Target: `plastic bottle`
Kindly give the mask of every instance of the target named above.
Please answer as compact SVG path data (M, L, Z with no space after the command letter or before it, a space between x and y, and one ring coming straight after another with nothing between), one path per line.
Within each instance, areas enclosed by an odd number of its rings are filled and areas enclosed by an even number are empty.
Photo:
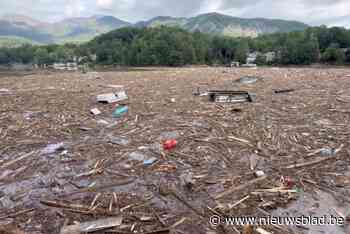
M121 106L117 107L115 111L113 113L113 117L117 118L121 117L128 112L129 109L128 106Z

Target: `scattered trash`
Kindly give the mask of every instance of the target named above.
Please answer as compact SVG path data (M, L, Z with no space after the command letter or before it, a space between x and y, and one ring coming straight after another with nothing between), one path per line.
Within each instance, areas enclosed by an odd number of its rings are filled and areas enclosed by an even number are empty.
M350 185L350 176L342 175L340 175L336 177L334 183L335 181L335 185L338 187L345 187L349 185Z
M173 172L177 170L177 166L175 165L166 164L164 165L159 165L157 169L154 171L159 172L165 172L169 173Z
M200 92L200 88L198 87L196 87L198 88L191 93L195 96L207 96L210 94L207 92Z
M60 234L70 234L87 233L94 232L119 226L121 225L123 220L122 216L117 216L119 217L115 217L103 219L99 219L99 220L82 223L69 226L66 226L62 228Z
M179 136L179 132L177 131L173 131L171 132L162 132L160 135L159 139L160 141L164 141L170 139L177 139Z
M232 113L238 113L242 112L242 109L236 108L234 108L230 110Z
M249 92L241 91L226 91L222 90L220 91L209 91L209 99L211 102L226 103L230 103L249 102L253 102L253 98L251 94Z
M257 82L260 78L253 76L245 76L235 81L243 84L252 84Z
M195 96L199 96L201 94L199 86L198 88L197 86L196 90L195 90L191 93Z
M12 92L8 89L2 88L0 90L0 94L4 93L5 94Z
M110 135L107 137L109 138L109 142L113 144L125 146L129 144L130 142L127 138L123 137L116 136Z
M227 73L222 73L223 68L189 68L161 69L145 68L153 71L140 72L138 68L129 68L131 72L109 71L103 81L82 81L80 73L65 74L41 71L29 78L0 79L0 88L10 88L16 97L1 96L0 127L0 143L5 146L0 148L0 224L11 217L13 225L18 225L26 233L59 233L63 226L78 226L87 222L122 215L123 219L120 225L95 232L140 233L157 234L163 228L172 232L217 233L226 232L243 233L243 226L226 227L211 229L199 211L207 211L205 218L216 214L226 216L233 213L237 216L254 215L285 217L273 213L279 208L284 215L300 216L299 209L307 215L330 213L348 218L349 212L347 191L350 185L350 168L347 145L350 129L346 118L348 114L348 80L339 78L350 72L345 69L324 69L316 71L312 68L281 68L275 71L266 68L257 70L254 75L271 76L268 82L259 82L247 86L247 93L256 92L262 97L257 104L224 105L220 103L209 103L199 97L209 87L229 87L233 77L241 77L249 73L247 69L232 69ZM78 105L93 93L117 93L122 86L109 87L105 85L121 81L135 95L130 101L101 106L87 103ZM299 227L271 226L261 227L270 233L300 233ZM130 115L126 114L124 118L116 119L111 116L117 105L128 104ZM294 88L299 92L289 93L289 99L277 99L273 88ZM56 203L60 202L61 207L44 207L39 203L42 198L53 198ZM331 227L321 230L326 233L348 234L344 227ZM173 191L165 198L158 189L160 184L168 184ZM341 207L323 197L322 193L341 201ZM191 93L191 83L201 88L195 98ZM95 117L88 112L96 107L103 113ZM177 140L176 146L164 147L164 142ZM254 233L267 234L254 225ZM160 81L162 77L168 77L169 82ZM110 116L103 116L109 107ZM67 95L60 95L64 87ZM177 104L170 104L173 97ZM335 214L333 208L340 209Z
M174 149L177 145L177 141L173 139L171 140L166 140L163 144L163 149L165 150L169 150Z
M133 152L129 154L129 159L132 160L136 161L143 162L144 165L147 166L151 165L159 159L155 157L149 157L146 155L142 153L138 152Z
M272 233L267 231L262 228L257 228L256 231L257 232L260 234L272 234Z
M158 160L157 158L153 157L152 158L144 160L143 164L144 162L144 165L149 166L147 165L151 165Z
M42 149L41 153L44 154L52 154L58 151L62 151L65 150L64 145L66 144L62 143L58 143L54 144L50 144L48 145L43 149Z
M98 124L104 125L108 125L110 123L108 121L100 119L100 120L97 121Z
M133 152L129 154L129 158L132 160L139 161L143 161L147 159L147 156L139 152Z
M275 95L276 94L279 94L293 92L296 90L294 89L287 89L283 90L274 90Z
M256 171L255 173L256 177L261 177L265 176L265 175L264 171Z
M93 115L97 116L95 115L98 115L102 113L99 109L95 108L93 109L91 109L90 111Z
M124 90L119 92L115 93L110 93L102 94L97 96L97 101L103 103L113 103L121 101L127 100L128 98Z
M337 153L341 151L344 146L344 144L342 144L339 148L335 149L336 148L330 148L328 147L315 150L308 154L307 156L311 156L315 155L319 153L323 156L333 156L337 154Z
M195 184L195 182L193 178L193 173L185 173L180 176L181 183L183 187L187 188L188 190L192 190L192 189Z
M320 150L321 155L326 156L331 156L335 155L335 149L328 148L324 148Z
M40 111L27 111L24 113L24 117L26 120L30 120L34 118L46 117L47 115Z
M255 184L265 180L267 177L268 176L263 176L247 182L246 183L239 186L235 186L228 190L219 194L214 198L216 199L220 199L227 196L239 191L240 191L250 186L255 185Z
M92 129L93 128L85 127L82 126L78 128L82 131L91 131Z
M0 199L0 207L2 208L13 209L16 205L16 203L9 198L10 197L5 196L1 198Z
M171 98L170 101L171 103L175 103L176 101L176 99L175 98Z
M129 109L128 106L118 106L114 112L113 113L113 117L117 118L121 117L127 113Z
M281 176L281 179L280 180L283 186L287 188L292 188L295 186L295 182L291 177L285 176L287 177Z

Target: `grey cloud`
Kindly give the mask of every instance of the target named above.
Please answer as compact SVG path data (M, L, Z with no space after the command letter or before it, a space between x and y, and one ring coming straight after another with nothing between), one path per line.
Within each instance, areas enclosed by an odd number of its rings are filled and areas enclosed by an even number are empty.
M187 17L196 15L201 13L214 12L214 11L240 17L256 18L255 17L277 18L302 21L313 25L326 24L335 24L344 25L348 21L345 19L350 11L350 1L346 0L240 0L142 0L109 0L111 4L98 4L98 0L23 0L19 1L0 1L0 14L11 14L15 13L24 14L42 20L51 20L74 16L89 16L95 14L105 14L112 15L119 18L133 22L141 20L146 20L156 16L164 16Z

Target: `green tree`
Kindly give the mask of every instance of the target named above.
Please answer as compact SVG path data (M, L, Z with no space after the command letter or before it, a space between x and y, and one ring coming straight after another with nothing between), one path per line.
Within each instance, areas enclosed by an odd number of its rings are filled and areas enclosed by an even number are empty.
M235 51L235 60L240 62L241 63L246 63L247 57L247 53L249 52L249 48L248 44L245 40L241 40L238 45Z
M6 64L10 62L10 59L6 50L7 49L1 48L0 49L0 64Z
M40 65L44 64L48 64L52 61L50 57L47 49L45 48L38 48L37 50L36 48L34 55L34 59L35 63L39 64Z
M341 64L345 61L345 55L343 51L339 48L333 46L326 49L324 53L322 55L322 61L330 63L334 63Z

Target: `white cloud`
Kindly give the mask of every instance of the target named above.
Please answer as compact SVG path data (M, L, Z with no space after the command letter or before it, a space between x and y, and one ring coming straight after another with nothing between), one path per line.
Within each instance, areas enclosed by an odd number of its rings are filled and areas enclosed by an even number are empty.
M83 1L79 0L69 0L65 7L64 14L65 12L66 17L79 17L84 16L84 15L86 8L86 7Z
M96 3L99 8L105 9L109 9L113 4L113 0L97 0L97 3Z

